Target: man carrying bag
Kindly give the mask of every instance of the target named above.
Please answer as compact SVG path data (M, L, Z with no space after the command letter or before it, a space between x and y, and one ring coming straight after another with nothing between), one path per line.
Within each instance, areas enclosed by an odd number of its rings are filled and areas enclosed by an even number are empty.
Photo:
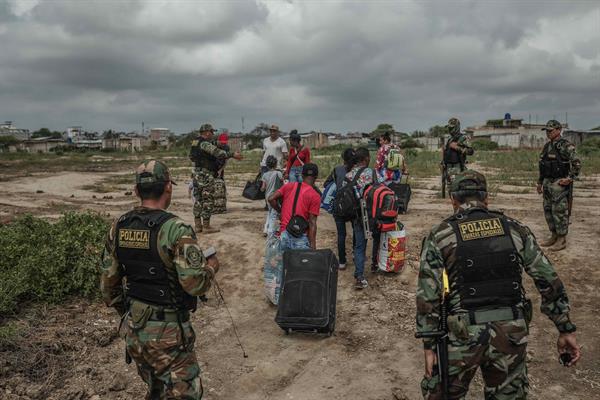
M316 179L318 175L318 169L317 165L310 163L304 165L302 171L303 183L291 182L284 185L268 198L269 204L277 211L281 213L281 223L280 227L281 247L282 251L288 249L316 249L317 218L320 210L320 195L314 187ZM281 204L278 199L282 199Z

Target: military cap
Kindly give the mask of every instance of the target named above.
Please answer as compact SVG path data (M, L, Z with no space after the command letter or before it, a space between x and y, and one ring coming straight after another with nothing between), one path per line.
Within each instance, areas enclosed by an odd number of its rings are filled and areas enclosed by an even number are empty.
M448 120L447 127L456 127L456 126L460 127L460 122L458 118L453 117Z
M270 131L279 131L279 129L278 125L272 124L269 128Z
M550 131L554 129L562 129L562 125L559 121L555 120L551 119L553 120L549 120L546 124L545 127L541 128L541 130Z
M206 124L201 125L200 129L198 130L201 132L209 131L213 131L214 132L215 130L211 124L206 123Z
M169 182L176 184L171 178L171 175L168 168L166 164L158 160L147 160L138 166L136 170L136 184L144 185L156 183L161 182Z
M451 193L455 192L464 191L480 191L487 192L487 184L486 179L484 175L474 170L465 170L455 176L451 184L450 191Z

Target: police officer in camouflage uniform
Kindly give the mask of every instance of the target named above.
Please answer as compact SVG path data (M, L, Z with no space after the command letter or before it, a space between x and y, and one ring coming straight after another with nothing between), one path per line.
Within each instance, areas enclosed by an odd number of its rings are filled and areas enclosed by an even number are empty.
M573 181L577 179L581 168L581 162L576 153L575 146L562 136L562 126L559 121L549 120L544 128L549 140L545 145L540 155L539 168L540 173L537 185L537 192L543 195L543 206L545 218L551 233L551 237L542 242L541 246L548 247L552 251L559 251L566 248L570 213L570 202L572 198Z
M190 321L190 313L196 310L197 296L202 295L208 290L219 267L218 261L214 255L206 259L198 244L193 229L176 216L166 211L171 201L173 183L167 166L160 161L152 160L141 163L136 172L136 193L142 204L115 220L107 236L101 278L101 293L106 304L115 308L122 317L121 331L125 331L127 359L136 361L139 374L149 387L146 399L202 399L202 386L199 367L194 350L195 334Z
M436 226L423 242L417 292L417 331L421 333L436 331L439 325L441 305L440 301L445 275L449 292L446 298L449 344L449 399L463 399L476 370L481 367L485 388L485 399L492 400L525 399L528 391L526 356L528 325L531 320L531 302L526 299L521 278L523 270L532 278L542 297L541 311L551 319L559 332L558 353L568 353L572 359L566 362L567 366L574 365L580 357L580 351L576 341L575 328L569 317L569 302L563 285L552 265L539 248L531 231L519 222L487 207L488 201L486 178L476 171L468 170L456 176L451 186L451 199L455 214ZM425 375L421 385L425 399L442 399L442 385L434 367L437 363L434 339L424 339Z
M215 177L219 167L218 159L233 158L241 160L242 158L239 152L233 153L230 151L221 149L212 142L214 129L211 124L203 124L200 128L199 136L192 142L189 157L194 164L193 174L195 203L193 209L196 232L213 233L221 231L210 226L210 220L214 207Z
M449 184L455 175L466 169L466 156L474 155L474 150L470 144L467 136L463 133L461 131L460 121L455 117L449 119L448 123L446 127L450 135L443 148L443 163L447 171L447 177Z

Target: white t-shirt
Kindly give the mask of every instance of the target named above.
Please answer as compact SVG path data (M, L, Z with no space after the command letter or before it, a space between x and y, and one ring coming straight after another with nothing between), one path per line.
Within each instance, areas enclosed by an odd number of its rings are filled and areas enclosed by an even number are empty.
M264 154L261 162L261 166L266 166L266 160L269 155L272 155L277 158L278 162L277 168L283 168L283 153L288 153L287 145L285 141L280 136L277 140L273 141L268 137L263 140L263 146Z

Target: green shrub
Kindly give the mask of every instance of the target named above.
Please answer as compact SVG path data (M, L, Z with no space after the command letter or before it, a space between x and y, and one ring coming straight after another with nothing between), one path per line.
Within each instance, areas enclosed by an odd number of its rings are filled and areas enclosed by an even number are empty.
M490 151L497 150L499 146L498 145L497 143L490 140L485 140L479 139L481 140L474 140L472 143L473 148L477 151Z
M592 155L599 154L600 152L600 138L591 138L582 142L577 151L584 155Z
M57 303L72 295L95 297L98 293L98 268L105 235L109 225L104 217L95 213L66 213L58 222L53 223L28 215L21 217L12 223L0 226L0 277L0 314L14 313L21 302L38 301Z

